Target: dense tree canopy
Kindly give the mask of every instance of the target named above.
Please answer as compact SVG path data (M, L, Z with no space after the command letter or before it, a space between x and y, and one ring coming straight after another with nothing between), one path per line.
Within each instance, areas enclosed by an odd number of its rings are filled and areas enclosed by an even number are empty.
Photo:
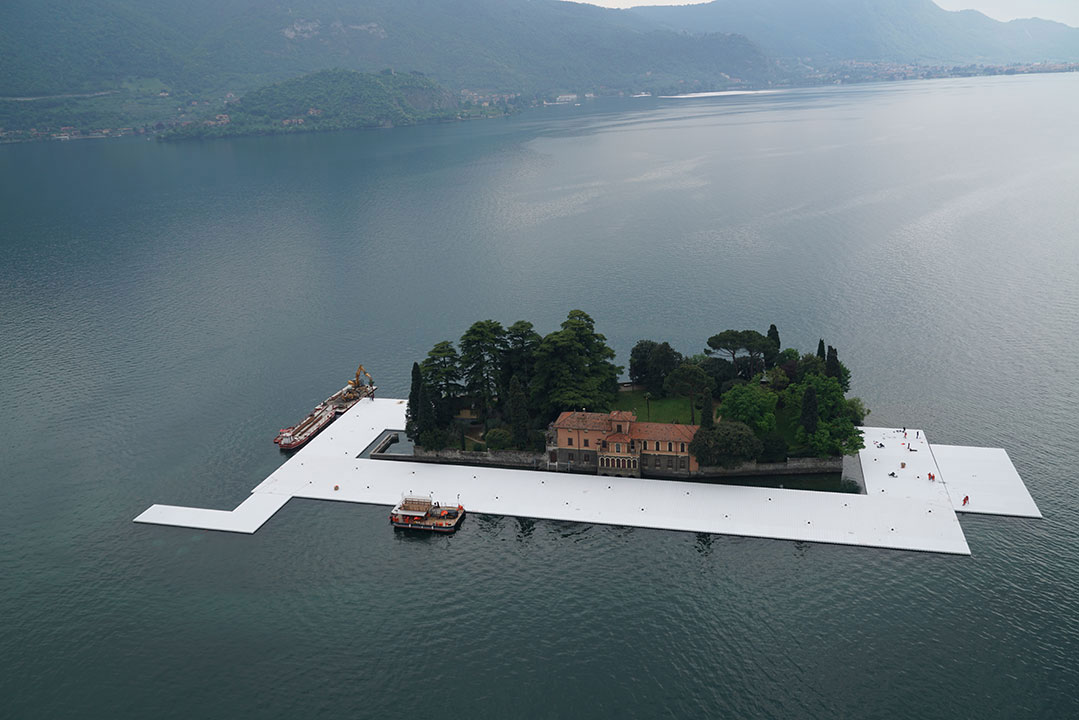
M800 442L806 443L815 454L822 457L852 453L863 447L861 435L856 426L864 420L865 408L861 401L855 398L847 400L838 379L819 374L810 374L799 384L790 386L783 394L784 404L801 409L797 436ZM815 426L812 408L814 400L817 408Z
M664 384L667 376L677 368L683 361L683 356L666 342L661 343L650 340L641 340L632 348L630 356L630 379L635 384L643 385L654 397L660 397L665 391Z
M660 344L652 340L642 339L637 342L630 351L629 373L630 381L635 384L640 385L646 385L649 375L650 367L649 362L651 351Z
M513 377L516 377L523 388L527 388L530 384L532 379L535 359L535 351L542 338L535 330L531 322L520 320L506 328L505 336L505 346L501 360L500 389L500 395L508 388Z
M826 346L825 358L779 347L778 332L773 324L766 336L753 330L725 331L708 338L709 351L721 351L731 359L702 354L685 359L667 343L641 339L631 350L631 378L646 387L661 383L657 395L645 390L644 403L660 403L663 392L689 399L689 423L696 422L696 402L705 410L694 446L705 454L697 459L704 465L729 465L758 458L769 461L782 460L788 451L793 455L831 456L854 452L862 446L858 427L868 412L859 398L845 398L850 376L834 347ZM544 427L565 410L607 411L617 404L619 367L614 362L615 354L588 314L573 309L558 330L541 337L526 320L505 328L495 320L476 321L461 337L458 350L450 340L437 343L420 364L414 366L406 428L422 447L440 447L466 438L452 423L455 412L464 408L478 409L490 449L542 447ZM721 399L719 423L711 412L713 391Z
M724 421L709 428L700 428L688 447L701 465L733 468L744 462L755 460L762 452L763 446L761 441L745 423Z
M488 410L497 394L501 372L501 363L507 347L504 329L499 322L492 320L485 320L474 323L460 339L460 367L467 394L478 402L481 416L485 421Z
M746 366L749 376L764 369L766 355L770 356L780 350L774 341L754 330L726 330L709 338L707 344L711 351L719 351L730 355L730 361L735 367L739 367L739 355L744 353L748 360ZM774 334L778 341L778 331Z
M616 353L606 344L605 336L595 332L593 319L581 310L572 310L560 330L545 336L536 349L532 392L534 404L552 419L562 410L579 409L600 412L608 410L618 390L618 376L622 368L612 363Z
M691 363L684 363L671 372L667 377L665 383L665 390L672 394L685 396L689 399L690 407L690 423L694 425L694 407L698 399L703 398L707 399L705 405L710 411L711 405L711 391L714 385L713 379L702 369L698 365Z
M720 410L723 419L744 423L758 433L763 435L775 429L776 425L775 411L778 400L777 394L763 388L758 384L750 383L733 387L723 395Z

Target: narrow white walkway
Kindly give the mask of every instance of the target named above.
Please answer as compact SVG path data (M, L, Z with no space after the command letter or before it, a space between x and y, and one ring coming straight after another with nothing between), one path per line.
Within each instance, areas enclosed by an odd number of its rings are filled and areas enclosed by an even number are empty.
M898 444L902 431L866 427L867 447L861 458L868 494L862 495L731 486L677 481L614 478L573 474L430 464L356 458L386 428L403 428L405 401L380 399L359 403L257 486L249 499L232 512L155 505L134 520L140 522L253 533L292 497L355 502L392 506L406 493L429 493L442 503L460 503L473 512L547 519L960 554L970 554L945 483L928 481L928 472L940 473L924 438L915 442L916 453ZM894 465L897 478L888 477Z
M247 533L254 533L271 517L290 500L290 496L266 493L253 493L233 511L194 508L168 505L154 505L135 518L135 522Z

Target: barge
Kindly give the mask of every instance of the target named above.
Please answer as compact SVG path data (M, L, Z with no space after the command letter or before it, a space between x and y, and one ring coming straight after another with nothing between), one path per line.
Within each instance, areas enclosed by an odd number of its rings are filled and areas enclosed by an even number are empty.
M394 529L407 529L446 533L451 533L456 531L465 517L465 511L462 505L450 506L443 506L436 502L429 496L405 496L392 510L389 517Z
M321 403L301 422L291 427L281 429L273 441L282 450L294 450L300 448L327 426L339 415L344 413L365 397L373 398L376 388L370 375L360 364L354 379L350 380L347 385Z

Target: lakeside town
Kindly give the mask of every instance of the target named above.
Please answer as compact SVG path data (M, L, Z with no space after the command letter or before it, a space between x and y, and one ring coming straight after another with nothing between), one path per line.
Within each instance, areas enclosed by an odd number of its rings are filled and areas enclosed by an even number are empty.
M89 114L82 107L67 114L51 112L42 114L39 121L20 122L12 117L19 113L4 113L1 117L8 117L7 126L0 126L0 143L105 139L137 136L158 137L167 133L199 127L209 129L230 124L233 119L229 107L242 100L234 91L210 97L155 88L148 94L125 90L58 96L0 98L0 103L26 105L37 102L52 102L61 99L109 101L110 96L125 106L142 105L134 121L112 127L79 121L77 117ZM1079 71L1079 63L1063 62L1018 63L1005 65L935 65L874 61L843 61L819 68L799 61L783 61L787 72L784 78L762 87L734 80L743 89L792 89L805 87L968 77L1066 73ZM463 89L456 94L462 109L475 108L475 113L462 112L456 116L457 121L490 116L493 110L499 110L499 115L510 114L530 107L586 101L606 96L646 96L650 93L632 93L600 88L595 91L529 96L523 94ZM306 125L305 113L280 120L282 128ZM321 108L311 107L306 114L321 115ZM178 95L183 101L177 105L174 101Z

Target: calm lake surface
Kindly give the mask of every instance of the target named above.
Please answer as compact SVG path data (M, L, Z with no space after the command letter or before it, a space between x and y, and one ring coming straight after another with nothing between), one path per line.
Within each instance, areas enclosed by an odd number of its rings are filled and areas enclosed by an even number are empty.
M431 703L455 717L1074 717L1079 715L1079 449L1079 132L1079 74L892 84L698 100L628 99L540 109L506 120L380 131L174 144L137 140L0 146L0 478L0 716L17 718L390 717L419 704L418 693L449 692ZM778 325L784 345L813 351L819 337L838 347L876 424L923 427L934 442L1006 447L1046 519L962 518L971 558L472 515L454 538L411 537L390 531L383 507L295 500L252 537L132 524L131 519L155 502L231 509L283 459L270 440L366 364L385 397L406 395L411 363L440 339L457 339L474 319L529 320L548 333L575 307L589 311L624 363L638 338L666 340L690 354L721 329Z

